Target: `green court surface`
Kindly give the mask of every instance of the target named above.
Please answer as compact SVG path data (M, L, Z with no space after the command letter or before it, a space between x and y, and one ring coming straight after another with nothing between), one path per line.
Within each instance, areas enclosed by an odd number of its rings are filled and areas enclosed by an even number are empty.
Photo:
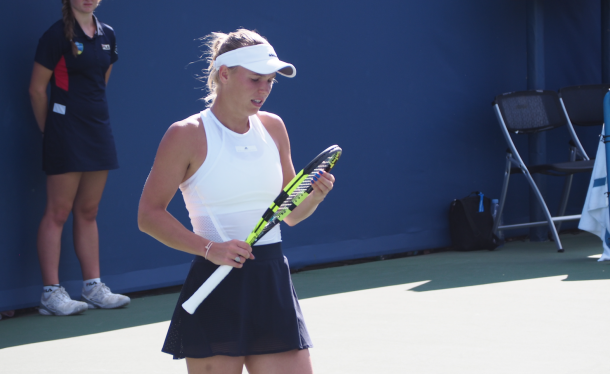
M591 234L562 235L565 253L557 253L553 243L512 242L495 251L446 252L293 273L293 279L315 347L310 350L316 374L425 373L610 373L608 350L610 343L610 262L596 262L602 250L601 241ZM187 373L184 360L174 361L160 350L178 294L172 293L134 298L128 308L116 310L91 310L82 315L66 317L46 317L30 314L0 321L0 373Z

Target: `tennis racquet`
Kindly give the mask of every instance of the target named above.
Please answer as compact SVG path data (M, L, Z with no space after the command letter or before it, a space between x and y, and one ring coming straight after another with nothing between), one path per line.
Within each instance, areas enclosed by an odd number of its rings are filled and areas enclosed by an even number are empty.
M337 145L333 145L322 152L315 158L289 182L266 211L255 227L249 235L245 242L252 246L261 238L295 209L313 190L312 184L316 181L319 176L319 172L324 171L328 172L335 164L343 151ZM228 274L234 268L227 265L221 265L182 306L188 313L193 314L198 307L205 299Z

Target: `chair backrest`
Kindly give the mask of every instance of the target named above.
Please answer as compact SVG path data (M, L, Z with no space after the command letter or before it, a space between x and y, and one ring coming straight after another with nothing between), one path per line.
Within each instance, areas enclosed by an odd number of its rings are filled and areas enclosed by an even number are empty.
M603 99L610 89L610 84L599 84L597 85L585 85L565 87L559 90L559 94L564 104L572 125L587 126L602 125L604 121L603 110Z
M494 103L497 105L509 132L530 133L543 131L566 125L567 121L565 114L561 106L557 92L548 90L532 90L528 91L523 91L511 92L496 96Z

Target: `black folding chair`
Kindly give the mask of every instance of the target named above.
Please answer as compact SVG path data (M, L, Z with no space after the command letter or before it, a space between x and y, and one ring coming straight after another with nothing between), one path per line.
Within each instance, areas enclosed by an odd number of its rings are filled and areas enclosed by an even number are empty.
M547 221L519 223L521 224L499 225L499 218L494 225L494 232L538 226L548 225L552 238L555 242L559 252L564 252L554 222L560 222L580 219L580 215L560 216L552 217L541 193L531 175L537 173L553 176L570 176L576 173L591 171L594 164L594 160L570 158L567 162L538 165L525 165L511 137L511 133L518 134L527 134L545 131L564 126L570 126L557 92L544 90L526 91L512 92L496 96L493 106L509 149L507 149L505 174L498 208L497 217L501 217L503 211L509 183L510 175L520 173L524 175L530 185ZM565 184L560 206L566 206L571 184L571 178L566 192ZM570 134L575 144L580 144L572 128Z
M599 126L601 135L601 127L604 121L603 104L603 99L610 89L610 84L598 84L596 85L584 85L565 87L559 90L559 95L563 110L566 115L568 123L568 129L571 135L570 146L570 160L589 160L591 159L587 154L579 140L573 126ZM565 180L564 190L563 195L569 195L573 175L568 175ZM567 204L567 197L561 198L564 204L560 205L558 212L558 216L564 216ZM560 230L561 222L556 223L557 230Z

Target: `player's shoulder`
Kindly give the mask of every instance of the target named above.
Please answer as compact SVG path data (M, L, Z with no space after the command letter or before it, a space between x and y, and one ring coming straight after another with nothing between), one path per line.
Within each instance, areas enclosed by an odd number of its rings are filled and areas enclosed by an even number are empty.
M176 136L190 136L188 135L197 131L201 131L201 127L203 126L199 113L190 116L182 120L178 121L174 123L168 128L168 132L176 133Z
M263 111L259 111L257 114L258 117L267 129L276 130L285 129L285 125L281 117L273 113Z
M282 119L277 115L269 112L259 111L258 113L258 117L265 128L271 137L275 142L280 152L284 149L289 149L289 140L287 131L284 123Z
M168 148L174 150L188 151L194 147L201 139L200 137L205 135L201 128L202 124L198 114L196 114L171 124L166 131L161 142L161 146L164 148Z

